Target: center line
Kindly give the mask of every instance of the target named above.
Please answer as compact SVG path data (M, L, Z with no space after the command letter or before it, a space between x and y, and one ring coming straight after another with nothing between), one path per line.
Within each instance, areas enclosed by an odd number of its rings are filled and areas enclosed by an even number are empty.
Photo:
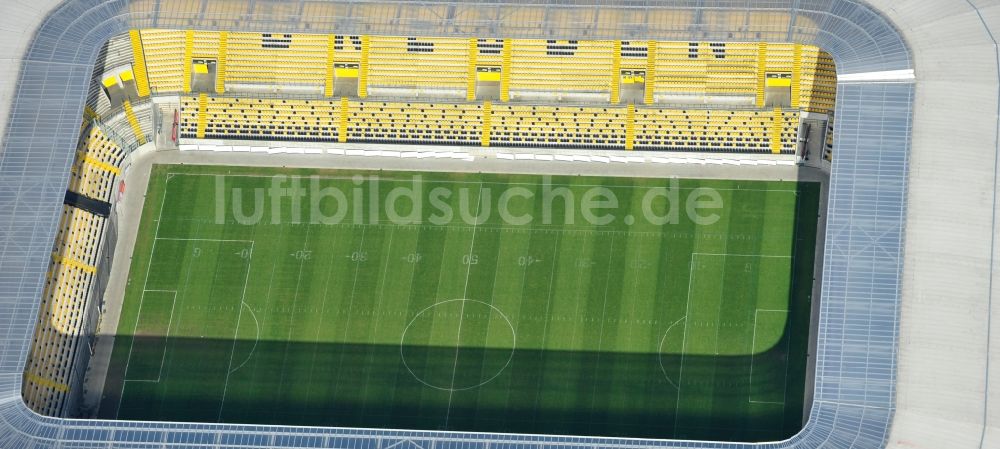
M450 411L454 393L454 384L457 371L457 365L460 346L461 329L464 316L464 310L467 299L467 292L472 264L472 258L482 201L482 183L480 183L477 198L477 204L475 217L473 223L472 237L468 254L469 260L465 282L463 289L462 302L460 309L458 331L451 383L450 386L448 404L446 411L445 424L445 429L447 429L450 417Z

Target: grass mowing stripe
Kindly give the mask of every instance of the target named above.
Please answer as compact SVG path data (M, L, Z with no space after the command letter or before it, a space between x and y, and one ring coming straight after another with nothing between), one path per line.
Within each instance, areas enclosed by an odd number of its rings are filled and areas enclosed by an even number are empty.
M545 178L531 175L421 173L419 184L408 183L408 173L393 173L355 183L354 172L248 167L156 166L147 201L163 201L164 218L154 221L155 207L143 211L143 230L157 223L164 238L213 240L177 241L152 254L150 235L138 236L133 271L153 269L157 288L178 290L177 333L156 336L169 348L159 356L166 376L158 385L126 385L121 417L178 420L216 420L199 411L219 409L225 391L224 421L267 423L652 437L780 439L800 426L809 308L816 211L819 189L809 184L712 180L627 179L592 176ZM294 223L294 205L273 203L267 194L255 203L254 189L269 187L274 174L297 176L322 175L318 185L347 191L348 203L319 202L317 211L376 220L365 224ZM644 206L665 213L672 201L645 202L649 191L677 183L680 203L703 188L715 189L724 203L716 223L697 225L680 206L677 223L626 222L625 215L642 218ZM404 200L395 202L399 214L415 213L416 224L392 224L385 209L364 209L377 202L386 203L398 187L447 190L454 215L432 226L427 223L438 211L428 205L418 212ZM610 225L589 225L580 204L556 198L547 223L543 223L545 194L559 189L579 199L595 186L606 188L618 198ZM216 173L227 187L241 189L244 216L257 207L279 210L278 219L243 225L228 212L216 222ZM759 356L754 353L753 312L762 305L787 311L788 320L769 320L757 343L779 339ZM532 224L512 225L495 212L504 190L517 186L531 194L511 201L512 216L534 216ZM135 326L141 292L132 282L127 290L121 323L124 336ZM121 385L127 358L126 337L116 344L108 385ZM223 255L241 240L254 241L254 261L249 267ZM245 307L220 286L239 275L247 277ZM751 391L785 397L784 405L750 403ZM482 223L464 224L462 218L483 210L493 213ZM202 362L232 357L237 370ZM315 206L307 195L300 204L307 218ZM756 389L758 369L771 372ZM196 246L202 249L201 262L190 256ZM775 260L756 257L761 254L784 256ZM191 272L187 281L177 267Z

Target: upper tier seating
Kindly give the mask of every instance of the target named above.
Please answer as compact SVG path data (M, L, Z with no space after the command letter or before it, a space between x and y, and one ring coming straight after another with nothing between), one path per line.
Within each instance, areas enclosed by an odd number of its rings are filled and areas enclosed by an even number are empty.
M810 112L833 114L836 96L836 69L832 59L827 53L819 51L816 47L802 46L802 79L801 108Z
M71 174L69 190L102 201L109 201L113 190L113 181L119 173L119 168L125 156L124 152L102 132L99 127L93 125L85 139L81 139L80 146L77 152L77 157L71 169Z
M766 73L796 74L792 79L792 108L824 113L832 110L836 84L835 68L829 55L813 46L778 43L699 42L467 38L343 35L292 33L237 33L206 31L141 30L141 38L152 92L190 92L193 60L217 60L215 94L238 88L240 92L287 91L332 97L334 80L341 76L358 85L356 98L381 97L386 99L443 97L474 99L477 67L498 71L501 101L524 101L553 100L590 104L619 103L622 71L639 71L638 82L646 87L642 102L668 105L713 104L726 108L736 104L762 108ZM518 14L535 14L532 8L518 8Z
M185 49L185 31L179 31L152 29L146 29L140 31L142 45L146 62L146 68L151 90L155 92L181 92L184 84Z
M758 83L758 45L753 43L658 42L655 53L655 92L695 95L734 95L755 96Z
M613 45L611 41L567 41L515 39L512 43L510 69L510 90L515 90L551 92L575 91L592 92L610 92L612 79Z
M228 33L226 61L226 81L233 83L256 83L268 85L311 85L322 86L325 80L328 48L328 39L326 35L266 33Z
M371 89L378 86L435 89L457 89L464 93L467 86L469 47L469 40L458 38L416 38L371 36L368 63L368 83Z

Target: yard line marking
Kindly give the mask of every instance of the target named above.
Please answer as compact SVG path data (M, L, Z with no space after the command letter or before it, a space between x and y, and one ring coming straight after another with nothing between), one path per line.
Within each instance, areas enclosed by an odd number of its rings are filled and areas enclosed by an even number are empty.
M382 272L382 281L375 307L373 310L373 317L376 317L378 312L380 311L381 305L384 295L388 266L391 259L392 248L391 246L395 228L390 228L390 233L385 256L384 254L385 261ZM381 319L373 319L371 336L370 340L370 344L374 345L377 337L376 333ZM368 387L370 383L370 372L367 377L361 397L367 397ZM364 401L361 407L362 410L361 415L363 416L367 401ZM368 359L370 364L373 362L374 354L372 353Z
M168 191L168 185L170 178L169 173L168 176L164 181L164 186L163 195L161 199L160 210L157 217L153 241L147 263L147 270L144 281L143 290L145 293L149 277L150 271L153 261L158 233ZM124 396L126 384L125 380L130 362L134 345L136 331L144 297L144 293L140 298L136 319L125 367L122 376L122 386L118 403L116 410L116 420L120 413L121 402Z
M638 295L639 276L633 276L632 292L628 297L634 297ZM633 347L633 329L635 326L627 326L627 344L629 347ZM636 315L635 310L637 302L638 301L632 300L631 303L630 311L629 311L631 319L635 320ZM639 270L639 263L643 260L637 256L636 259L636 269ZM628 360L624 363L628 368ZM626 249L628 246L626 241L626 243ZM626 250L626 257L628 254Z
M555 269L559 253L558 249L561 243L562 234L557 234L555 246L553 254L549 258L552 262L549 276L550 280L547 294L546 305L545 318L543 323L542 340L540 347L545 348L547 341L547 327L552 318L550 314ZM541 390L542 376L538 376L538 381L536 385L535 403L536 417L538 408L539 396L538 392ZM521 290L523 292L524 280L522 277ZM522 296L522 305L524 299Z
M254 242L251 240L251 247L247 258L246 271L243 287L240 300L241 307L239 312L233 338L233 342L226 374L224 388L220 404L217 421L221 421L221 417L224 407L225 400L228 389L228 384L232 368L233 359L235 352L235 347L237 343L237 338L240 324L243 313L242 312L249 275L251 270Z
M610 285L611 270L612 264L615 239L612 236L608 253L608 269L606 275L606 283L603 302L602 305L602 313L600 321L599 339L597 347L597 354L595 360L595 370L600 361L601 350L605 325L605 319L608 293ZM592 391L592 402L591 406L592 410L596 403L596 398L597 382L595 382Z
M298 258L300 264L296 280L295 290L293 294L293 300L289 310L288 323L288 330L285 341L283 360L281 364L278 389L278 394L280 397L283 386L287 363L288 351L292 341L291 337L293 331L296 327L294 318L295 310L298 299L301 283L301 278L304 266L305 258ZM312 227L307 225L306 230L307 230L301 251L307 250Z
M726 296L724 291L727 272L725 268L726 256L722 256L723 260L722 272L719 283L723 290L719 299L719 305L717 309L715 321L716 323L715 350L715 356L719 356L719 336L721 332L722 325L721 318L721 313Z
M496 284L497 276L500 263L500 256L503 252L498 249L496 258L494 262L494 271L492 279L493 283L491 287L491 293L489 305L499 312L499 309L495 307ZM485 331L486 340L483 344L484 347L489 347L488 343L489 333L492 321L490 317L493 314L491 310L487 320L486 333ZM485 363L487 358L488 357L484 356L480 368L480 381L484 376L484 372L486 367ZM497 373L498 374L492 378L498 377L509 364L513 357L513 353L514 349L512 347L511 352L511 357L505 365L503 369ZM516 332L513 326L508 319L507 321L511 328L514 341L516 344ZM524 270L527 271L527 265ZM524 277L522 277L522 285L523 281Z
M335 265L334 261L337 257L336 250L336 246L338 239L334 239L330 249L331 256L324 284L323 292L321 298L321 306L319 312L320 322L325 324L324 316L325 312L325 307L332 270ZM314 344L313 347L311 360L310 364L309 379L306 385L306 397L310 397L312 382L312 377L315 367L315 362L317 355L317 348L319 345ZM318 343L320 339L320 333L324 326L316 326L314 342Z
M461 332L462 323L464 319L464 309L467 301L462 301L460 308L458 329L457 333L455 355L454 359L452 376L446 413L444 427L447 428L450 417L451 406L454 394L454 384L457 371L457 363L460 350ZM482 202L482 183L480 183L477 198L477 206L469 252L468 253L470 258L464 283L462 299L467 299L469 278L471 274L472 261L471 258L473 254L477 228Z

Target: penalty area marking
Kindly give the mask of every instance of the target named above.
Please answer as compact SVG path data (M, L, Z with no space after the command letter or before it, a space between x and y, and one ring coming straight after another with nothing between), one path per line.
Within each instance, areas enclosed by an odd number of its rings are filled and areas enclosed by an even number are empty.
M139 310L136 315L136 326L138 323L139 313L141 313L142 301L148 283L150 271L152 264L152 258L155 251L159 228L161 223L165 202L168 192L167 187L171 178L169 173L164 182L164 188L159 210L156 220L156 225L154 229L154 234L149 256L147 260L147 272L146 270L143 286L143 293L140 298ZM131 359L132 351L134 344L134 330L133 337L131 341L125 367L122 376L123 380L115 415L116 419L119 417L122 401L124 397L127 383L125 379ZM122 307L124 307L124 296L122 299Z
M741 257L764 258L777 258L792 259L791 255L740 254L734 253L712 253L692 252L689 264L689 282L686 303L685 316L681 319L685 321L682 342L680 358L680 367L676 387L678 392L675 407L675 411L674 428L677 429L677 419L679 415L679 409L681 397L681 390L686 350L686 341L689 328L687 318L690 314L691 294L696 268L695 261L697 256L720 257ZM756 315L755 318L755 324L754 333L756 330ZM753 362L751 357L751 369ZM661 360L661 369L662 367L662 358Z

